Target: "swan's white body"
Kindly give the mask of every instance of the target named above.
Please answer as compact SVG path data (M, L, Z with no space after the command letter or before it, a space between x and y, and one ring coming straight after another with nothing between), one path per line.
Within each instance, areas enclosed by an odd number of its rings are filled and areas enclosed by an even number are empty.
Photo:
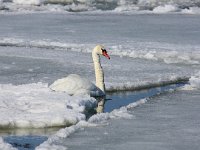
M104 97L105 95L105 90L104 77L103 70L101 66L100 57L100 55L104 55L102 53L102 49L104 49L104 47L100 45L98 45L93 49L92 56L94 64L95 73L96 79L96 86L91 82L87 79L75 74L72 74L64 78L56 80L51 86L50 84L50 88L55 91L66 92L71 95L88 94L93 97ZM108 57L110 59L108 55L105 57Z
M50 88L55 91L64 92L68 93L70 95L86 95L86 94L91 96L94 97L104 96L105 95L103 91L101 90L91 82L87 79L80 76L76 74L71 74L66 77L61 79L56 80L51 86L50 84Z

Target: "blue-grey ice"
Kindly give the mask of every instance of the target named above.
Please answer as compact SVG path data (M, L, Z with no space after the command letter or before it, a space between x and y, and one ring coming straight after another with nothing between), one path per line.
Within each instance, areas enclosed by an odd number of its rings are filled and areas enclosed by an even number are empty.
M37 150L46 149L51 150L60 149L130 149L134 148L139 149L199 149L199 127L198 116L199 112L198 105L200 82L200 43L199 0L188 1L173 0L169 2L162 1L141 0L137 1L125 0L107 0L103 1L67 0L60 1L48 0L4 0L0 0L0 122L0 128L40 128L58 126L70 126L61 129L48 137L47 141L40 145ZM107 92L141 89L189 81L189 84L178 90L170 90L163 94L149 98L143 98L133 103L106 113L94 115L88 119L86 112L96 106L96 100L88 95L81 95L71 96L66 93L52 91L49 87L54 81L72 74L78 74L94 83L95 79L91 52L96 44L103 44L111 56L111 60L102 59L102 66L104 70L106 88ZM0 137L0 149L15 149Z

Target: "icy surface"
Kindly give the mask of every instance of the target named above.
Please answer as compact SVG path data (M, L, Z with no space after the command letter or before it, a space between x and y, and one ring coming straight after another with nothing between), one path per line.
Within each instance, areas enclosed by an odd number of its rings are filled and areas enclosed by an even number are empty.
M190 83L190 84L193 88L200 89L200 72L196 73L193 77L192 75L189 81Z
M55 149L65 149L69 147L76 149L77 142L86 140L90 143L83 145L87 148L94 148L99 143L105 143L105 149L114 149L115 145L120 144L119 149L126 147L130 150L134 143L138 148L144 149L148 147L155 150L164 147L177 148L184 149L184 146L189 149L197 149L198 143L191 144L191 139L200 140L195 136L199 131L195 121L198 121L198 100L199 91L192 91L198 88L199 83L200 47L199 41L200 33L200 23L198 15L168 14L169 15L147 14L120 14L108 12L68 14L66 13L10 13L4 9L0 15L0 101L2 114L0 118L1 127L39 127L67 125L76 124L70 127L60 130L56 134L49 137L49 139L38 148L50 149L51 147ZM88 96L70 96L66 93L60 92L53 92L48 86L56 80L65 77L70 74L78 74L94 83L95 78L91 56L91 52L94 46L99 43L105 45L108 51L111 56L111 60L102 59L102 65L104 69L106 89L109 91L141 89L164 85L190 79L190 88L158 97L154 97L151 101L132 110L132 108L124 107L111 113L107 113L94 116L86 122L85 109L94 108L96 101ZM28 9L35 11L44 7L57 7L58 5L51 4L41 4L40 6L30 5L21 5L8 2L1 6L19 10ZM144 5L144 1L140 1L140 7L150 5L152 10L157 8L161 5L150 1ZM86 128L85 132L77 132L87 126L100 126L101 127L90 128ZM120 6L126 7L127 3L131 3L130 1L120 1ZM72 5L75 9L77 4L69 4L60 6L59 8L67 7ZM197 0L192 4L187 4L194 8L197 4ZM65 142L68 140L75 140L75 146L72 142ZM178 11L184 10L177 4ZM83 9L85 0L82 4L78 3ZM103 137L109 134L109 140ZM128 8L135 8L132 3ZM92 137L85 138L85 133ZM190 8L184 8L185 11L190 11ZM143 104L146 100L137 102ZM112 120L112 118L119 118L119 120ZM116 135L129 135L120 137ZM166 7L164 2L161 7ZM95 144L90 147L91 143ZM73 136L77 136L76 140ZM166 11L169 10L167 6ZM190 89L190 91L183 91Z
M126 12L131 13L143 12L144 13L150 13L154 12L159 13L178 12L183 13L190 13L191 15L190 11L194 8L192 7L197 7L199 8L199 0L169 0L171 1L165 0L14 0L12 1L8 0L4 0L3 5L6 5L0 10L4 11L21 12L33 12L37 11L64 12L88 12L97 13L101 12L108 11L116 13ZM193 13L199 13L199 10L197 11L193 11ZM181 11L183 10L190 10L188 11Z
M132 116L128 110L128 109L133 108L140 105L145 103L148 100L144 99L142 99L138 101L130 104L130 105L115 110L110 113L104 113L93 115L87 122L83 121L81 121L77 124L70 127L67 127L64 129L59 130L58 132L48 138L49 139L36 148L36 150L46 150L48 149L53 150L54 148L59 149L67 149L66 146L59 143L62 140L66 138L72 134L86 127L96 127L98 126L107 124L107 121L111 119L121 118L130 119L132 118ZM52 146L54 147L51 147Z
M154 8L153 11L153 12L158 13L164 13L171 12L175 12L179 10L175 5L165 5L163 6L159 6Z
M198 41L199 37L199 16L177 15L165 15L164 20L162 15L108 15L80 15L50 14L52 15L47 14L28 14L14 15L1 15L0 22L1 20L0 35L0 45L5 46L13 46L32 47L54 49L61 49L67 51L85 52L90 53L94 46L98 43L103 43L113 55L124 56L134 58L140 58L158 61L164 61L165 63L186 64L200 64L199 43ZM125 23L127 27L123 27Z
M44 0L13 0L13 3L24 5L37 5L41 4Z
M133 116L128 119L117 119L111 120L107 126L101 126L85 128L84 130L80 130L70 136L70 138L64 138L50 144L56 143L61 146L71 149L86 149L90 150L97 149L124 149L131 150L133 147L137 149L159 150L160 149L184 149L182 150L192 149L194 150L199 148L199 132L200 134L199 121L199 91L176 91L174 92L160 95L149 100L144 104L139 107L129 109L129 114Z
M199 90L200 88L200 72L198 72L196 73L190 77L189 82L189 84L188 84L181 88L181 89L186 90Z
M15 85L0 85L0 112L1 110L0 124L1 128L38 128L60 126L67 126L75 124L81 120L85 120L86 116L85 117L85 112L89 109L93 108L96 103L96 100L87 96L76 97L74 96L72 97L65 93L60 93L54 92L49 89L47 84L38 83L36 84L30 84L14 86Z
M9 84L7 83L19 84L43 82L44 83L51 83L58 79L65 77L68 75L73 73L78 74L88 79L94 83L95 78L93 64L91 54L87 54L74 52L67 52L60 50L54 51L56 50L43 49L42 51L45 55L42 54L40 49L13 48L5 47L0 48L1 53L0 56L1 57L0 64L3 66L1 70L1 74L2 78L0 79L1 83ZM193 71L198 66L178 66L170 64L160 63L153 61L145 61L141 59L133 59L124 57L122 58L115 56L111 56L111 60L102 59L103 66L105 75L105 82L107 90L111 91L116 90L134 89L135 88L151 87L153 85L161 85L166 84L172 82L178 82L179 79L185 79L190 76ZM129 65L126 64L128 60Z
M3 106L6 98L9 107L4 111L10 111L11 106L15 105L20 107L13 110L10 116L15 116L11 120L10 126L30 126L34 127L45 126L50 126L57 123L47 119L50 113L61 109L57 125L76 123L81 120L85 120L84 109L84 105L90 102L91 98L76 97L70 97L67 93L53 92L47 87L56 80L65 77L70 74L78 74L94 83L95 79L91 54L93 47L98 43L104 43L108 51L111 56L111 60L102 59L102 65L104 70L106 87L108 91L122 90L139 89L179 82L181 80L186 80L190 77L195 74L195 70L199 70L199 30L199 17L193 16L166 15L164 19L163 16L147 15L135 15L131 16L125 15L78 15L46 14L33 14L1 15L0 38L0 64L1 101ZM36 100L41 106L51 101L49 108L44 107L47 111L45 121L39 123L34 119L34 125L30 124L32 116L28 116L25 123L20 123L21 118L17 118L13 112L20 110L22 116L27 107L33 107L39 112L34 103ZM50 109L57 100L61 100L61 104L51 111ZM75 114L69 116L64 112L70 110L76 110ZM75 101L76 107L66 107L69 103ZM8 120L0 123L5 126L9 124ZM38 113L31 113L27 115L35 115ZM20 106L18 104L22 98L22 102ZM27 100L31 105L26 104ZM172 26L168 26L171 21ZM144 23L147 18L148 22ZM123 27L126 23L126 28ZM62 109L59 108L62 104ZM38 115L40 120L40 113Z

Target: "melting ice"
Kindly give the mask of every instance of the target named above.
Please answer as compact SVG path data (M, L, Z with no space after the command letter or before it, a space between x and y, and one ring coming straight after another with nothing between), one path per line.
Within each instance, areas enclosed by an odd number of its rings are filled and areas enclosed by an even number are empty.
M198 116L198 108L199 72L200 55L199 34L199 16L194 14L192 15L177 14L162 14L170 11L192 13L194 9L198 13L198 1L185 1L181 4L177 1L157 3L159 1L104 1L101 5L100 1L81 2L63 1L62 5L55 4L55 1L25 1L20 1L16 0L12 2L1 1L0 8L1 10L0 19L0 98L1 112L4 112L0 119L1 127L33 127L37 128L41 127L73 125L59 130L56 134L49 136L48 140L39 146L37 149L65 149L74 143L72 142L66 145L68 139L73 141L73 138L66 138L85 127L100 126L101 129L109 129L109 125L104 128L104 126L110 124L123 130L126 133L133 130L134 135L140 134L140 140L129 134L131 140L140 141L133 143L139 147L143 145L151 146L152 149L159 148L159 144L166 145L165 141L171 142L170 138L175 136L170 136L170 128L161 131L162 126L156 126L155 122L150 120L160 119L159 125L171 122L171 127L176 127L174 131L181 139L177 145L172 143L172 147L180 146L181 140L191 145L190 139L199 140L195 135L199 130L194 121L199 119L193 118L191 120L183 115L185 109L192 116ZM178 92L174 91L163 96L153 98L148 101L144 99L127 107L121 108L112 112L93 116L87 122L86 115L87 110L94 107L96 103L95 99L84 95L74 97L70 96L66 93L58 93L51 91L48 87L53 81L73 73L78 74L94 82L94 77L93 64L91 58L91 54L92 48L98 43L104 43L111 55L111 61L102 59L102 64L105 74L105 83L108 91L127 90L139 89L157 86L189 80L190 85L186 86ZM142 10L151 10L151 13L138 14L128 13L115 13L118 11L135 11ZM80 9L88 11L92 9L93 13L63 13L63 9L69 11L79 11ZM0 145L2 149L14 149L0 138ZM130 123L126 129L120 123L124 119L129 119ZM115 141L116 135L112 134L117 132L114 130L110 135L114 143L119 143L120 139ZM162 141L157 135L163 135L164 131L169 134L164 136L166 139ZM147 125L155 129L157 134L152 134ZM144 106L133 110L132 106L137 106L146 102ZM122 118L112 124L112 118ZM85 132L77 132L80 140L81 136ZM126 146L132 146L131 141L127 141ZM142 127L132 129L130 125L134 123L135 127ZM193 146L187 149L198 147L198 142ZM59 10L59 13L52 13L52 10ZM152 111L155 105L159 111ZM101 8L103 4L107 4L107 8ZM109 135L109 132L100 132L105 135ZM181 130L176 130L181 123ZM98 10L111 10L110 12L100 11ZM97 136L96 131L87 133L93 133ZM166 111L169 115L164 115ZM144 138L142 133L146 133ZM27 10L32 12L26 13ZM180 116L172 115L179 114ZM135 115L137 120L134 120Z
M158 13L180 12L184 13L195 14L199 14L199 0L181 0L183 1L177 0L173 0L169 1L163 0L12 0L14 1L6 0L2 0L0 1L1 5L1 10L6 11L4 10L15 11L61 11L66 12L64 11L73 12L94 11L98 10L105 11L122 12L126 11L133 12L138 11Z

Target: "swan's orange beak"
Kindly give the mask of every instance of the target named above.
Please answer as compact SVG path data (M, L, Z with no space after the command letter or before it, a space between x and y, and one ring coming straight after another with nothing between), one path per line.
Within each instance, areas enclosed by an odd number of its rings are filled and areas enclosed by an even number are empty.
M109 59L110 59L110 56L108 55L106 50L102 52L102 55Z

